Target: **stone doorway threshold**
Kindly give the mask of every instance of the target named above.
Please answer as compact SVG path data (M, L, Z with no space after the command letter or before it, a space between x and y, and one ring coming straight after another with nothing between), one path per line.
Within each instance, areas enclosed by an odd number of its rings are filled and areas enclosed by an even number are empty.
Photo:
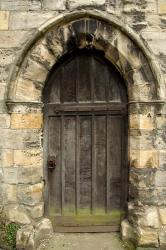
M124 250L125 248L119 237L119 235L115 233L68 233L62 234L55 233L47 240L43 240L40 246L39 246L38 250Z

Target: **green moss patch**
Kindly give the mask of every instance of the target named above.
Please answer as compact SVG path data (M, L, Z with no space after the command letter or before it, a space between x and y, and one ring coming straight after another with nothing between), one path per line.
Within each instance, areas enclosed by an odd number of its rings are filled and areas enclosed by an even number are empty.
M21 226L15 223L12 223L7 220L5 215L3 211L4 210L0 210L0 246L6 249L12 250L16 250L16 237L17 231L20 227Z
M136 248L134 244L132 243L134 242L128 241L123 241L122 244L125 250L136 250Z

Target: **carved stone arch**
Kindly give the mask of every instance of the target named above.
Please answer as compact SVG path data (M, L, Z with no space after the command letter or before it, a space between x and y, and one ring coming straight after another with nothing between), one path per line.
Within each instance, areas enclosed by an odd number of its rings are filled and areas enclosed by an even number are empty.
M132 34L131 30L127 29L117 20L108 19L99 12L82 12L78 13L74 13L51 20L50 22L40 28L38 32L32 40L26 47L17 60L11 76L8 94L7 103L22 102L41 102L42 90L49 71L61 56L72 51L77 48L94 48L101 50L105 53L105 57L113 63L122 75L127 84L128 90L129 101L150 101L159 99L163 99L163 95L159 88L163 85L163 80L159 70L153 59L152 54L143 44L136 36ZM30 91L31 95L27 95L27 91Z

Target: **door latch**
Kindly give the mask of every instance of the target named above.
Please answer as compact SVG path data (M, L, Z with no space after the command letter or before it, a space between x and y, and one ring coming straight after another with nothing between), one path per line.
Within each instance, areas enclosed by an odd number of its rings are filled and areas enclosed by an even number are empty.
M52 170L55 169L56 164L56 160L55 156L48 156L48 160L47 163L48 169Z

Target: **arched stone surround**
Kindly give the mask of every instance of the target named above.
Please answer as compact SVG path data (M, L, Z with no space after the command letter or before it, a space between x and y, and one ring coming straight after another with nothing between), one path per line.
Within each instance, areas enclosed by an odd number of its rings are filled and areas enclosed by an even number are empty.
M27 161L36 161L39 168L35 180L31 179L27 182L21 182L21 187L20 194L25 193L19 199L19 206L23 204L26 211L31 224L37 219L44 216L42 208L40 213L36 212L38 204L42 201L42 194L44 189L43 180L43 163L42 123L43 111L42 95L46 80L53 65L65 54L79 48L94 48L103 51L106 58L112 62L125 80L128 91L129 129L128 135L130 140L128 146L130 171L129 178L130 182L129 189L128 219L130 223L135 230L137 239L139 245L147 245L158 246L158 236L160 229L160 225L158 213L158 206L159 202L154 180L159 165L158 144L162 143L160 137L156 132L157 126L156 117L162 115L164 102L164 92L163 94L164 83L162 76L151 52L133 32L117 20L108 15L107 17L99 11L83 11L78 13L74 12L59 16L42 26L23 50L19 56L11 73L9 89L8 94L7 105L11 114L11 129L25 129L28 133L34 134L33 145L28 142L28 134L26 137L27 142L24 151L18 153L18 165L23 166L27 164ZM34 213L27 210L25 205L33 207ZM149 212L155 219L151 222L148 221ZM147 237L153 233L153 241Z

